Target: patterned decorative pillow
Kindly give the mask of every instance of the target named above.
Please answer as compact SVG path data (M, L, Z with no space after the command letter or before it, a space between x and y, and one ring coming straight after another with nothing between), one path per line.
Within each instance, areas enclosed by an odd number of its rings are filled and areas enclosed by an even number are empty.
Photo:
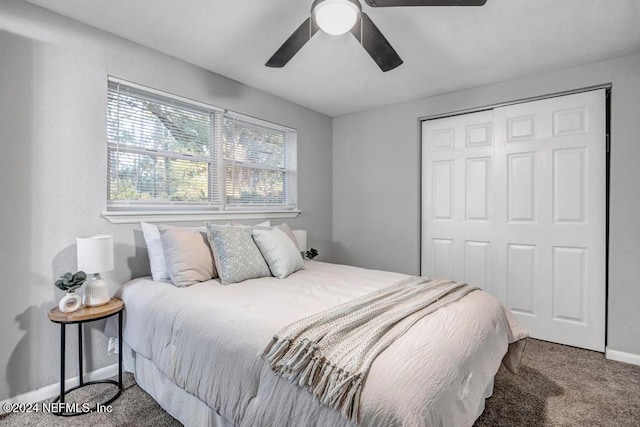
M254 228L252 233L254 240L267 263L272 274L277 278L282 279L299 270L304 268L304 262L297 247L282 229L275 227L269 230Z
M252 237L252 227L208 224L206 229L214 257L216 267L222 283L224 285L240 282L248 279L272 276L266 262Z

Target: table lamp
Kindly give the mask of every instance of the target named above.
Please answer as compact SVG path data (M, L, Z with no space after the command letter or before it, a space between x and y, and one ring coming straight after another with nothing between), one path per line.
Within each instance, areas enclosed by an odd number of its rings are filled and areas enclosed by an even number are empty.
M85 282L84 305L90 307L103 305L110 301L111 297L108 285L106 281L100 277L100 273L112 270L114 267L114 261L113 238L111 235L97 235L93 236L77 237L77 264L78 270L84 271L88 276L94 274Z
M298 244L298 248L301 253L305 252L307 248L307 230L293 230L293 233L295 237Z

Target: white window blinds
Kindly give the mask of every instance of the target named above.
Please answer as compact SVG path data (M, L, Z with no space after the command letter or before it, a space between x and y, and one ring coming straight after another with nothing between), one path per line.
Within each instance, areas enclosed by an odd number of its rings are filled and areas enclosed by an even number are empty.
M244 210L266 211L273 209L296 209L296 134L294 130L234 113L226 114L221 110L120 81L110 80L108 86L107 123L108 157L108 205L110 210L132 210L157 209L177 211L207 210L214 211Z
M295 209L296 203L296 162L295 133L266 127L234 116L226 116L223 123L224 147L225 205L229 207L241 208L246 207L278 207Z

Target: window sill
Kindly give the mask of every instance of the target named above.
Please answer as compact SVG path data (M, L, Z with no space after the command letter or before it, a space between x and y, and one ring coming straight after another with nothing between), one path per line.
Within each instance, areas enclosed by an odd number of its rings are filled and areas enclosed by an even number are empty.
M259 220L279 218L295 218L300 214L300 210L287 210L285 211L234 211L212 212L203 211L195 212L145 211L105 211L101 215L113 224L129 224L141 222L178 222L217 221L240 220Z

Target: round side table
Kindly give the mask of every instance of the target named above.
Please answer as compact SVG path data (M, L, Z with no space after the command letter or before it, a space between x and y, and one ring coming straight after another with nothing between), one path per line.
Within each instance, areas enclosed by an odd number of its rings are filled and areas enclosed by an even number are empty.
M118 386L117 393L107 401L98 405L103 406L107 406L118 398L123 391L122 376L122 315L124 307L123 301L113 297L108 303L100 306L92 307L84 307L74 312L66 313L61 312L57 306L48 312L48 317L51 321L61 325L60 346L60 395L54 402L60 402L64 408L65 399L65 395L70 392L88 385L103 383L113 384ZM88 322L104 319L118 314L118 338L119 342L118 363L118 368L119 376L118 381L108 379L84 382L83 377L83 354L82 331L82 324ZM65 391L65 330L67 324L78 324L79 377L79 385ZM92 408L85 412L77 412L62 410L54 414L61 416L75 416L94 411L96 409Z

